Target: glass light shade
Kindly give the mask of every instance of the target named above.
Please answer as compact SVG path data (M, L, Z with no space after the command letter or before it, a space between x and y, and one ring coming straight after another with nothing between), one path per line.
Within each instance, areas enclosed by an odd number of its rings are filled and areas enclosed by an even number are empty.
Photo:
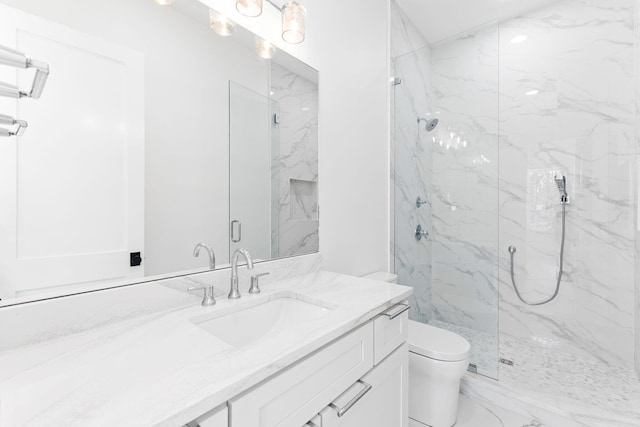
M236 0L236 9L242 14L249 17L256 17L262 15L263 4L263 0Z
M234 31L234 23L225 16L218 13L210 9L210 26L213 31L217 34L223 36L231 36Z
M176 1L174 0L156 0L154 1L160 5L165 6L173 5L172 4Z
M306 17L307 13L305 8L296 1L292 1L291 3L287 3L283 8L282 13L282 36L283 40L291 44L297 44L301 43L305 40L306 24Z
M275 52L275 47L269 42L265 40L258 38L256 40L256 46L257 52L260 57L264 59L268 59L272 58Z

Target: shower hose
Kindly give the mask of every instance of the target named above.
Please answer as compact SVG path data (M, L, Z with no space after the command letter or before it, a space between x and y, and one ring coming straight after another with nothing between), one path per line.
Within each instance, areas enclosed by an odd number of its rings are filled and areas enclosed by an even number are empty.
M510 254L511 265L510 270L511 280L516 294L521 301L527 305L536 306L545 304L555 299L559 293L561 280L563 273L563 263L565 240L565 228L566 206L567 201L563 200L562 203L562 232L560 252L559 272L557 277L557 281L555 291L550 298L537 302L530 302L524 299L520 293L516 284L514 273L514 256L517 249L513 246L509 246L508 250Z

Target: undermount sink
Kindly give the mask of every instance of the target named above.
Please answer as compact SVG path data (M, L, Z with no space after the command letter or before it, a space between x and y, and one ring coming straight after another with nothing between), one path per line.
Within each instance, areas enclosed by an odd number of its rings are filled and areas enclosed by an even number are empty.
M292 329L298 326L302 323L312 321L325 315L332 310L329 307L305 301L288 296L284 296L257 305L241 308L230 313L207 319L195 319L191 322L220 339L235 347L244 347L260 339Z

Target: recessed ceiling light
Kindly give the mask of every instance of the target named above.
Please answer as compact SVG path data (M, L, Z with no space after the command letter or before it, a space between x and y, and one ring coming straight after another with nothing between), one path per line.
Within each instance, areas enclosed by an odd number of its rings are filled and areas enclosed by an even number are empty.
M531 96L539 94L539 90L531 90L527 92L526 93L527 96Z
M168 6L172 5L175 1L176 0L155 0L157 4L164 6Z
M512 39L511 38L511 43L514 44L522 43L528 39L528 36L523 34L517 36Z

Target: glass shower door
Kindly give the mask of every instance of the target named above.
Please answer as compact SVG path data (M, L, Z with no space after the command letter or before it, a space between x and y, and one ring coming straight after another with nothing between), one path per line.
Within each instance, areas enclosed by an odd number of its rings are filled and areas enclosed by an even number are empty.
M411 319L453 331L465 337L472 345L471 371L497 379L498 353L498 171L499 109L498 28L495 24L475 33L473 37L461 36L428 46L394 58L395 76L401 79L394 92L394 263L399 283L413 286Z

